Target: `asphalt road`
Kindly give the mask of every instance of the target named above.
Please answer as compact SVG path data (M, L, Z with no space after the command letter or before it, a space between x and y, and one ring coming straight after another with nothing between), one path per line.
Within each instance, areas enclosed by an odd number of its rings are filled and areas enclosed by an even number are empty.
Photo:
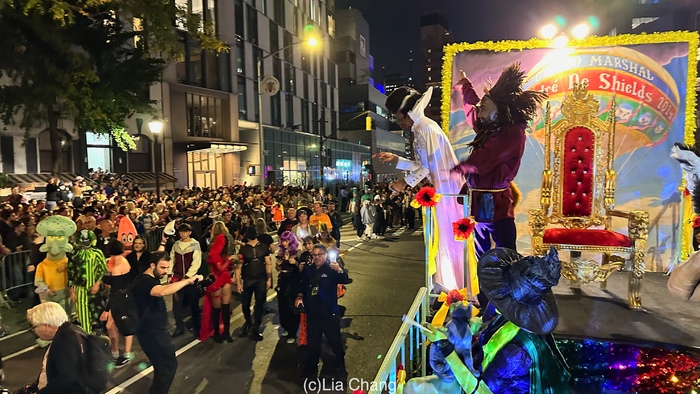
M401 323L401 316L407 311L417 292L424 282L423 249L422 231L399 229L384 239L358 243L350 224L346 224L341 231L343 243L341 249L351 249L346 259L346 267L354 281L340 302L345 309L341 325L346 348L346 360L349 382L372 381ZM216 393L305 393L305 388L298 374L297 365L302 352L296 344L289 344L280 339L275 292L269 291L268 297L270 312L264 318L263 329L264 341L255 342L247 338L235 338L233 343L216 344L211 340L201 343L189 333L173 340L178 356L179 367L170 394ZM21 330L0 340L0 348L4 356L5 387L13 390L36 379L46 349L36 349L33 332ZM135 341L135 359L129 365L113 372L108 393L147 393L152 377L150 365ZM239 300L234 297L232 327L237 328L244 323ZM330 350L326 349L324 355L331 359ZM327 388L336 388L333 381Z

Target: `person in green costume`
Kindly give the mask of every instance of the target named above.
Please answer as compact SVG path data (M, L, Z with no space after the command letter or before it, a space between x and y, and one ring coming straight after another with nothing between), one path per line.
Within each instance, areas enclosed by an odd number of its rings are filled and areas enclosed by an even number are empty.
M524 257L512 250L504 248L495 248L482 255L478 264L478 273L481 290L488 300L488 304L482 307L482 318L470 319L471 313L458 308L453 312L452 319L446 328L437 328L427 324L426 336L432 343L430 351L430 360L436 375L412 379L406 385L404 393L461 393L497 394L501 393L516 394L570 394L568 368L557 348L551 334L558 324L558 310L551 288L558 283L561 267L556 250L550 249L549 255L542 257Z
M37 266L35 280L36 291L39 295L42 302L53 301L61 305L70 316L70 302L68 294L67 266L69 261L65 254L72 252L73 248L69 242L70 237L74 234L77 228L75 223L67 217L57 215L48 217L40 221L36 228L37 233L44 237L45 243L40 247L40 251L47 253L46 258Z
M94 326L98 324L100 315L104 309L102 291L101 293L102 278L107 272L106 260L102 251L96 247L97 239L95 234L89 230L82 230L77 234L76 245L76 251L71 257L69 263L68 281L71 299L76 305L78 320L86 333L90 334Z

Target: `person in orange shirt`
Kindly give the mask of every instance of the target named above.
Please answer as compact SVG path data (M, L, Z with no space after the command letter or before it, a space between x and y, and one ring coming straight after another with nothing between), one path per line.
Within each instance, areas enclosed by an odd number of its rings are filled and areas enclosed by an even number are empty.
M313 205L314 214L309 217L310 224L318 228L320 227L320 224L325 224L329 232L333 229L333 226L329 216L323 212L323 208L320 202L315 202Z

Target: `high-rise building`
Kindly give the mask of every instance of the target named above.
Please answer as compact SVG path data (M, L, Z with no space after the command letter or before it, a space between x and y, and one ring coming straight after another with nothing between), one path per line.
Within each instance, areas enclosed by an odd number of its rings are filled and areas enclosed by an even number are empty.
M339 138L371 147L371 153L387 151L403 156L405 152L403 132L394 133L390 131L389 115L385 107L386 96L376 88L372 74L374 67L370 49L369 25L359 10L350 8L337 11L337 32L334 44L338 71L340 106L340 124L338 134ZM365 164L372 164L368 177L375 177L372 181L386 181L399 178L399 172L393 167L385 164L376 159L372 159ZM342 172L337 175L342 177Z
M151 185L155 169L160 168L161 181L175 187L213 187L236 183L320 184L321 165L331 164L319 147L321 139L337 126L339 105L337 67L331 59L330 42L335 33L335 0L236 0L229 2L210 0L175 0L178 6L200 15L204 20L214 22L217 36L232 46L230 52L218 54L203 50L198 42L183 31L180 35L181 57L169 64L163 73L162 82L151 86L150 97L157 102L158 116L166 121L159 138L163 153L160 167L154 160L155 137L149 130L150 115L137 114L128 119L128 133L138 137L136 151L123 152L108 134L87 132L76 133L69 119L60 121L64 180L97 168L127 175ZM51 171L51 152L48 132L40 125L30 131L24 144L24 130L5 124L0 137L0 172L9 173L16 178L25 173L47 173ZM327 145L348 169L349 180L360 181L362 164L369 158L369 148L340 141L329 141ZM279 82L280 91L273 96L262 95L262 111L258 106L258 80L273 75ZM265 167L261 172L259 116L261 112L265 135ZM27 175L20 183L44 183L47 176ZM301 43L313 36L320 45L313 48ZM260 76L257 71L258 59L262 59Z
M426 14L421 17L421 47L423 62L423 72L425 88L433 87L433 92L430 104L426 110L426 115L441 125L441 119L442 86L441 84L442 76L441 72L442 68L443 50L444 46L452 41L452 37L448 27L447 19L445 15L437 11Z

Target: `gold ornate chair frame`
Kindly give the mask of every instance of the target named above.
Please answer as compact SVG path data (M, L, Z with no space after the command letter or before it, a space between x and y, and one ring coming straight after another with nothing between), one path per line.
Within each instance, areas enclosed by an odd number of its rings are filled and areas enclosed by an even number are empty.
M626 261L632 260L628 291L628 305L631 310L641 310L641 284L645 271L644 260L649 217L648 213L643 211L623 211L614 209L616 173L613 167L614 160L615 122L615 105L613 101L607 122L596 117L600 102L587 92L587 84L576 84L572 93L564 98L561 109L564 117L552 126L549 102L546 108L545 139L545 161L542 179L540 208L529 211L529 226L534 254L545 254L550 246L571 252L572 262L562 262L562 275L571 282L572 287L592 281L601 282L601 289L605 289L607 279L611 274L624 266ZM591 186L586 188L579 179L574 188L567 186L572 197L567 201L564 197L565 182L571 182L574 177L587 175L586 168L577 173L576 166L565 163L568 153L576 151L575 143L567 146L567 136L575 131L592 135L593 151L584 158L584 162L590 160L591 175L583 183ZM628 236L612 231L612 217L625 218L628 224ZM573 261L582 252L598 252L602 254L601 263L582 260ZM613 240L620 240L619 244L607 241L597 245L588 239L598 239L594 235ZM548 235L568 233L576 233L576 237L558 237ZM551 242L556 239L577 238L575 242ZM572 209L571 200L580 198L575 204ZM613 253L627 254L626 259ZM554 151L550 149L554 137Z

